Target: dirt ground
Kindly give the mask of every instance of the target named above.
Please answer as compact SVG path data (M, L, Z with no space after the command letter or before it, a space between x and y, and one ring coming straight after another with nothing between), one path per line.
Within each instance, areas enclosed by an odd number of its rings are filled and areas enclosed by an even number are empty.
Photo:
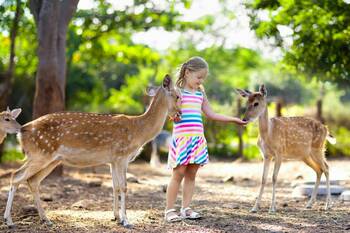
M301 162L283 162L280 172L277 191L277 214L268 214L271 195L271 174L264 194L260 212L254 214L249 212L252 206L259 188L262 169L262 162L213 162L201 168L198 175L195 194L192 207L203 215L203 219L196 221L188 220L172 224L164 223L163 216L165 201L165 195L164 188L170 178L170 171L165 168L165 164L157 169L152 169L147 163L137 162L130 164L128 172L135 176L139 183L133 182L131 177L128 183L127 216L134 229L125 229L111 220L113 216L112 207L112 189L109 168L105 166L83 169L65 168L64 178L54 179L45 179L41 187L42 202L48 216L55 224L51 227L41 224L33 206L32 197L26 185L22 185L16 193L12 214L13 219L16 225L16 229L8 229L0 219L0 232L318 232L350 232L350 202L341 202L337 196L332 196L333 208L327 212L323 210L325 198L319 197L313 208L305 211L306 199L292 197L293 183L307 181L314 181L315 175L311 169ZM350 190L350 160L335 160L329 161L331 169L330 174L332 180L339 180L343 186ZM5 208L9 186L9 178L6 174L20 165L16 164L1 164L0 169L0 210L2 216ZM234 177L229 181L223 182L228 177ZM177 209L181 204L179 195Z

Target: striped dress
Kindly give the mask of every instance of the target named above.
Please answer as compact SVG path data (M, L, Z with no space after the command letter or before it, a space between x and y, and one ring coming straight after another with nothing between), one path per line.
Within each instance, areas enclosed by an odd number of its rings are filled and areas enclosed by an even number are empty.
M172 141L169 146L168 165L169 168L174 168L179 165L198 164L203 165L209 162L207 143L204 134L202 119L202 112L203 94L200 90L193 93L186 90L182 90L181 105L181 121L177 122L174 122L173 128Z

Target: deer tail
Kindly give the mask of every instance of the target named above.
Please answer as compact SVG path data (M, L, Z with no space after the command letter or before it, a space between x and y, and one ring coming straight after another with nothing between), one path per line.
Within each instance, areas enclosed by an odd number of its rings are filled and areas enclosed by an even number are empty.
M329 143L334 145L335 143L336 145L336 138L333 136L328 132L327 136L326 137L326 138Z

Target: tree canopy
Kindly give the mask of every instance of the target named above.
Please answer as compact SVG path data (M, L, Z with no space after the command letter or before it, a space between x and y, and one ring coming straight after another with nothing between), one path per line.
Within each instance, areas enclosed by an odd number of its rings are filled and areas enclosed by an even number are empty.
M306 73L310 77L315 76L321 80L325 80L338 83L341 86L350 86L350 61L349 57L350 47L350 5L342 0L336 0L332 1L324 0L254 0L245 5L251 10L250 16L251 20L251 27L259 38L263 38L274 39L274 45L280 47L285 53L285 64L300 72Z

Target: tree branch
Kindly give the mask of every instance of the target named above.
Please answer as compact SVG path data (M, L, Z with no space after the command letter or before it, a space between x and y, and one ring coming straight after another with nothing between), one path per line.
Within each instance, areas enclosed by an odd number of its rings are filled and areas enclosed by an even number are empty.
M79 0L62 0L60 10L60 21L62 20L63 23L65 23L65 25L68 25L70 21L77 9L77 7Z

